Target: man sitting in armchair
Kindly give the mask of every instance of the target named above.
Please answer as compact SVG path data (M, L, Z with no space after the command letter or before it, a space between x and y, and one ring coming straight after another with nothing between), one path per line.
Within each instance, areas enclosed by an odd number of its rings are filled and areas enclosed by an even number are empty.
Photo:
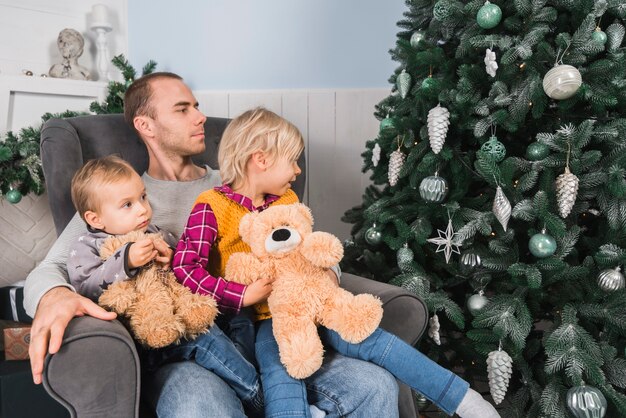
M201 167L193 163L191 157L205 151L204 123L207 118L199 111L197 102L191 91L178 75L167 73L153 73L137 80L128 88L125 98L125 119L135 130L147 148L148 156L148 170L142 175L154 212L154 222L175 234L180 235L193 200L201 192L220 184L219 174L208 166ZM67 280L66 262L70 243L86 231L84 224L78 216L74 216L44 260L27 278L25 290L25 309L33 318L30 349L31 365L35 383L41 383L46 353L55 354L60 350L66 328L75 316L89 316L110 321L116 317L73 291ZM309 401L330 416L398 416L398 388L394 378L384 370L372 364L331 353L320 371L307 380ZM169 364L156 372L144 386L149 388L148 398L159 417L233 416L244 417L242 405L232 390L214 375L191 362Z

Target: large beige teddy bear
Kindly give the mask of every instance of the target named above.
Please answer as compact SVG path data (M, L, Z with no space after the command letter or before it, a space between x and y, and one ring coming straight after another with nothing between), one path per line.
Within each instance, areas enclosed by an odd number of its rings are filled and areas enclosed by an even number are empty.
M178 282L172 272L159 269L156 263L152 262L140 268L137 275L132 279L116 282L109 286L101 295L98 304L125 317L135 338L143 345L154 348L164 347L178 341L182 338L192 338L206 331L213 323L218 311L215 300L211 297L195 294ZM128 234L108 237L100 249L100 256L104 260L114 254L116 250L128 242L134 242L147 237L154 239L162 239L159 234L135 231Z
M342 245L336 237L328 233L312 231L313 219L310 211L304 204L275 205L262 212L253 212L244 216L240 224L239 232L244 242L250 246L252 253L234 253L226 264L225 279L247 284L262 277L275 277L272 292L268 299L269 308L273 319L273 332L278 344L281 362L292 377L302 379L314 373L322 364L324 350L317 331L318 324L338 332L344 340L353 343L360 342L369 336L378 326L382 317L382 309L380 300L369 294L354 295L336 285L327 275L327 269L340 261L343 255Z

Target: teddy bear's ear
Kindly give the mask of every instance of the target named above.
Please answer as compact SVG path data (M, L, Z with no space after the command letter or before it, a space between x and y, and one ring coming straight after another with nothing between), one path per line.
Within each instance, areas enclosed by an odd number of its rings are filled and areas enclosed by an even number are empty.
M245 243L249 244L249 239L251 238L252 232L251 230L255 220L259 214L258 212L250 212L242 217L239 227L239 233Z
M305 205L301 203L297 203L293 205L300 215L306 218L307 222L311 225L313 225L313 217L310 209Z

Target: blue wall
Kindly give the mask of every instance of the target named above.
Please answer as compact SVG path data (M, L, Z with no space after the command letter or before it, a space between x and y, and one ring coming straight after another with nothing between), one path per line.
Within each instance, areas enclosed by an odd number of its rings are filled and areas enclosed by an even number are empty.
M172 71L182 75L193 89L356 88L389 87L387 80L397 66L388 53L394 46L399 29L396 25L406 8L403 0L179 0L128 0L129 60L139 70L150 58L158 62L158 70Z

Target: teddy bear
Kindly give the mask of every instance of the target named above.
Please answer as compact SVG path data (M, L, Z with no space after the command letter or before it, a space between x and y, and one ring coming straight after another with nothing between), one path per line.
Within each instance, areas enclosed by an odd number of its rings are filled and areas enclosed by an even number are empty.
M343 256L343 247L337 238L331 234L312 230L313 218L310 209L301 203L285 205L275 205L261 212L251 212L242 218L239 229L240 238L252 249L250 253L233 253L226 264L225 280L248 284L260 278L273 277L272 291L268 299L269 308L273 321L273 332L278 345L280 358L290 376L300 379L308 377L321 367L323 359L323 347L317 331L317 325L322 325L337 332L345 340L351 343L359 343L369 336L378 326L382 317L382 303L374 295L364 294L355 295L337 286L328 276L326 270L339 262Z
M98 304L123 316L133 335L142 345L153 348L164 347L178 341L182 338L192 338L206 331L213 323L218 311L216 303L213 298L193 293L177 281L171 270L162 270L154 261L141 267L135 278L113 283L99 296ZM162 239L159 233L144 233L139 230L124 235L108 237L100 248L100 256L104 261L128 242L135 242L143 238Z

